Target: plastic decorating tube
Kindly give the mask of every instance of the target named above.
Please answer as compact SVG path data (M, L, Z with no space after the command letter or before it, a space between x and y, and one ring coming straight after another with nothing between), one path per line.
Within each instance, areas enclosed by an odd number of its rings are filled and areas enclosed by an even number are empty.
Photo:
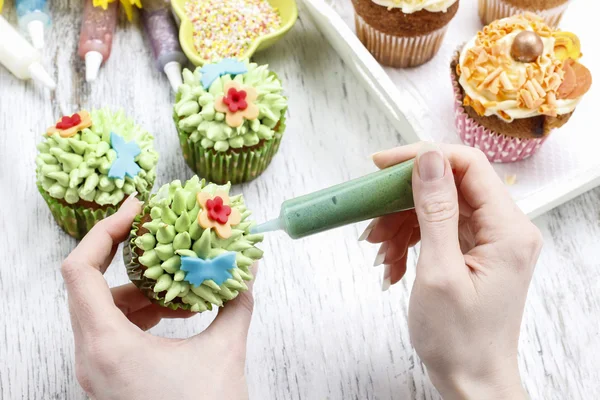
M4 65L8 70L18 78L24 80L33 79L41 83L53 91L56 87L56 84L41 64L41 54L9 23L0 15L0 64Z
M279 217L260 225L253 229L254 234L278 230L284 230L291 238L296 239L345 225L370 219L384 215L414 208L412 189L412 172L415 160L410 160L401 164L313 193L293 199L287 200L282 204Z
M84 60L86 65L86 81L91 82L97 78L100 67L110 56L114 34L117 22L118 12L118 2L113 2L108 4L106 10L99 7L94 7L93 0L84 0L84 7L78 52L79 56Z
M42 49L44 46L44 28L50 24L51 19L48 12L47 0L16 0L16 6L19 23L21 29L29 34L29 36L33 45L36 49Z
M170 4L168 0L145 0L144 7L140 12L145 35L146 35L151 45L156 66L158 70L166 74L173 90L176 91L182 83L181 70L187 59L180 46L178 38L178 31L170 9Z

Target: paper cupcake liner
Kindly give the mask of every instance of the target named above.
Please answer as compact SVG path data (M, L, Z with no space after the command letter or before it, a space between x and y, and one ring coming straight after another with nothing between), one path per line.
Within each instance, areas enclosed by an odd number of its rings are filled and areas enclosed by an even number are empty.
M94 210L84 207L72 205L67 205L52 197L38 183L37 187L44 200L45 200L54 218L59 226L69 235L77 239L82 239L93 227L97 223L103 219L113 214L118 210L119 206L110 206L106 208ZM140 200L145 201L147 196L138 195Z
M285 127L285 117L281 118L278 130L272 139L264 141L260 147L250 150L242 148L227 152L218 152L212 149L206 149L201 146L199 141L195 142L189 138L189 134L182 131L177 127L180 143L184 158L188 166L200 177L217 184L225 184L229 182L236 184L250 181L256 178L268 167L279 148Z
M408 37L391 35L380 31L371 26L359 15L355 13L355 20L357 36L363 44L376 59L380 64L398 68L406 68L419 66L429 61L436 55L440 48L447 29L448 24L437 30L421 36Z
M128 276L132 283L147 297L153 302L162 306L175 310L180 309L187 310L191 309L191 305L177 302L165 302L164 299L165 292L156 293L153 289L157 281L146 278L143 274L146 267L139 263L138 258L137 247L134 242L137 237L137 233L140 227L141 216L137 216L135 220L132 231L129 238L123 248L123 260L125 264ZM145 205L143 214L146 215L150 213L149 205Z
M548 137L528 139L514 138L494 132L486 128L470 117L466 112L463 105L463 95L461 91L460 85L453 73L452 76L452 82L454 94L455 125L460 137L465 145L482 150L490 162L501 163L507 163L519 161L528 158L536 152Z
M509 4L502 0L479 0L479 15L481 20L484 25L487 25L496 20L508 17L514 15L532 11ZM567 9L569 2L564 4L550 9L542 10L537 10L533 12L543 18L548 25L554 28L557 27L562 17L565 10Z
M60 202L56 199L52 197L38 184L38 189L48 206L58 225L69 235L77 239L83 238L92 228L99 221L113 214L117 211L117 207L110 207L103 209L92 210L84 207L66 205Z

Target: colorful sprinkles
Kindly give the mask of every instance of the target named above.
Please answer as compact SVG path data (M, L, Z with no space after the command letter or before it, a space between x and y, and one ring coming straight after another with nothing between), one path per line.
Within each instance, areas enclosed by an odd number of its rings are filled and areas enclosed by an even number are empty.
M242 56L257 38L275 32L281 25L281 19L278 11L271 6L267 0L191 0L184 5L186 13L194 27L193 37L195 49L205 61L217 61L224 58L231 57L237 58Z

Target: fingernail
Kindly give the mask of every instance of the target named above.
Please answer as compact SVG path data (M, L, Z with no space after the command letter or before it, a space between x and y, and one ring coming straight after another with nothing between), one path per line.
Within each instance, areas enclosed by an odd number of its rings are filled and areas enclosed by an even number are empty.
M375 259L374 264L375 267L381 265L384 261L389 245L389 242L384 242L381 246L379 250Z
M381 288L383 292L387 291L390 287L391 286L391 282L390 275L391 275L390 270L390 265L385 265L385 267L383 275L382 284Z
M135 191L131 193L126 200L126 202L129 202L138 201L138 202L141 206L144 202L136 198L136 197L138 193L139 192Z
M373 219L367 226L363 232L359 237L358 241L362 241L366 240L374 228L375 225L377 221L376 219Z
M443 178L445 171L445 163L443 154L438 146L433 143L426 142L421 147L417 155L418 170L421 180L427 182L433 181Z
M377 152L376 152L372 154L371 155L371 159L373 159L380 154L384 152L385 151L379 151Z

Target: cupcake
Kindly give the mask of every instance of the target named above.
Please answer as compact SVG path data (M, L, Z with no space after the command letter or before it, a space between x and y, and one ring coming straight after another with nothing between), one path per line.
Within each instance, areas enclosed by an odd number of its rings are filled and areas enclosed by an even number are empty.
M114 213L128 195L137 192L140 199L146 200L156 177L155 169L158 159L158 154L153 147L153 136L126 117L122 111L114 113L108 110L82 111L71 116L64 116L54 125L48 128L41 143L37 146L39 153L36 159L36 172L38 189L60 227L71 236L80 239L100 220Z
M200 176L214 183L223 184L230 182L235 184L253 180L265 170L278 150L285 127L285 115L287 108L287 98L283 96L281 83L276 74L269 71L267 67L231 59L226 59L214 64L208 64L193 71L183 70L183 82L176 95L176 103L174 107L174 118L184 158L191 169Z
M529 157L540 147L554 128L559 128L567 122L585 93L589 90L592 80L590 71L579 62L581 55L578 37L571 33L551 30L541 18L533 14L525 14L496 21L486 27L457 51L451 63L451 72L455 97L455 122L459 134L465 144L482 149L491 162L513 162Z
M541 17L551 27L556 28L561 20L563 14L567 8L570 0L479 0L479 15L483 24L487 25L496 20L528 12L534 13Z
M401 68L419 66L432 59L439 50L449 23L456 14L459 4L459 0L352 0L355 10L355 20L357 36L365 46L380 63L388 66Z
M234 299L242 291L247 290L246 282L254 278L249 267L264 254L254 245L263 239L263 235L250 233L253 222L247 219L251 212L247 210L242 195L229 196L230 184L221 186L201 180L195 176L183 185L178 180L163 186L145 205L141 216L137 217L133 225L130 238L124 249L124 257L129 277L134 284L153 301L163 306L173 309L179 308L196 312L211 310L214 305L221 307L226 301Z

